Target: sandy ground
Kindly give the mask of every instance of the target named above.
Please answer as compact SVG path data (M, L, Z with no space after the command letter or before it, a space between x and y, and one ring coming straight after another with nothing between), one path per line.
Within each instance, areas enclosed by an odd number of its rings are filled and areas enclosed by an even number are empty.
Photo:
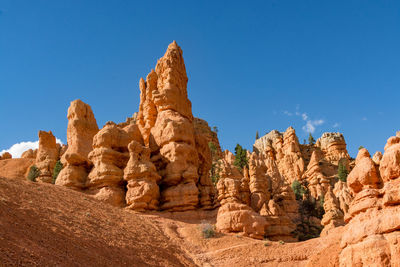
M195 211L176 213L163 212L139 213L101 203L82 193L54 185L35 183L19 179L0 178L0 266L231 266L337 266L338 245L341 229L327 237L314 239L297 243L281 243L262 240L256 240L235 234L219 234L215 237L207 239L201 235L202 224L215 224L216 211Z

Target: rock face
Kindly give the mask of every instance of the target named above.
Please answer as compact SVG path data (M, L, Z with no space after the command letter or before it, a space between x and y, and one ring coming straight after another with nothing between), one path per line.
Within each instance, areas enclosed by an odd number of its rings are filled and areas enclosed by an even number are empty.
M39 131L39 146L37 154L35 163L40 172L40 173L36 180L39 182L52 183L52 176L54 167L59 157L59 151L57 147L56 140L54 136L51 131L47 132L43 131Z
M67 136L68 148L64 147L66 150L61 158L61 161L64 167L59 174L56 181L56 185L61 185L77 189L83 189L85 186L86 180L92 164L87 155L92 151L92 146L93 138L99 130L94 115L90 106L80 100L72 101L68 110L68 121Z
M232 232L237 232L258 239L262 239L264 235L264 229L266 226L266 220L248 206L242 203L240 197L240 182L241 181L229 178L218 180L217 186L218 192L218 198L222 206L218 210L216 227L217 231L225 233Z
M300 150L298 139L296 135L295 130L290 126L283 134L275 130L271 131L266 135L256 140L253 146L256 152L261 152L267 155L276 160L280 172L289 183L291 183L295 180L300 180L302 175L305 170L305 163L302 157Z
M329 189L324 196L324 202L323 206L325 211L325 213L321 221L321 223L324 227L324 228L321 233L321 236L326 236L329 232L329 231L338 226L340 226L344 225L344 215L340 208L340 205L338 200L332 191L330 187Z
M330 187L330 181L322 172L320 165L319 166L320 161L320 157L318 152L317 151L313 151L310 161L308 165L307 170L303 175L303 179L307 180L309 184L308 189L310 190L310 194L313 198L317 199L325 195L328 191Z
M140 81L141 101L137 119L140 130L144 138L144 143L149 145L151 152L151 160L155 165L159 174L162 178L160 182L160 208L164 210L179 211L192 209L202 205L209 207L213 197L208 195L212 184L207 173L211 165L206 155L208 147L207 142L201 139L201 135L195 133L191 104L187 95L187 76L181 49L174 41L169 46L164 56L158 62L155 70L150 73L145 81ZM203 151L199 153L198 148Z
M128 146L130 158L124 171L124 179L128 182L127 186L126 201L130 209L141 211L146 210L154 210L158 208L159 196L160 196L158 184L161 178L158 174L154 165L150 160L150 149L144 146L140 143L136 141L131 141Z
M373 156L372 160L373 160L376 165L379 165L381 160L383 156L381 152L379 151L377 151Z
M354 199L350 206L348 214L345 219L348 223L346 227L340 243L342 250L339 258L340 266L400 266L400 185L400 174L398 171L399 162L397 156L400 152L399 137L390 137L385 147L385 152L380 163L379 171L370 157L367 149L361 149L358 154L355 167L349 175L348 180L348 184L353 195Z
M338 161L342 159L343 158L349 159L350 157L347 152L345 140L342 134L340 133L325 133L317 140L316 145L318 147L320 147L324 154L324 157L328 159L330 161Z
M241 178L237 177L241 173L233 174L231 170L227 171L227 167L231 167L229 163L233 160L229 158L230 152L225 152L224 169L222 175L226 174L232 176L228 178L222 176L217 185L218 193L218 198L222 206L218 212L217 225L219 225L220 220L227 221L230 213L229 210L235 211L239 210L244 211L251 211L256 214L250 217L259 222L258 216L264 220L264 234L268 239L273 240L296 241L292 233L296 228L295 222L299 216L297 203L293 191L280 174L278 167L274 159L269 156L262 153L258 154L254 152L249 155L249 168L244 168ZM217 228L224 232L237 232L239 230L225 226ZM231 220L236 221L238 215L232 215ZM235 205L225 206L227 203L235 203ZM240 210L237 206L240 205Z
M36 158L37 153L37 149L34 150L30 149L22 153L21 158Z
M124 182L123 178L124 174L124 170L130 157L128 149L128 144L134 140L139 143L143 143L138 127L134 123L123 128L118 127L114 122L107 122L105 126L93 137L93 149L89 154L89 159L93 162L94 166L88 176L86 186L88 189L88 193L92 195L97 199L119 207L125 203L125 197Z
M4 152L1 156L0 158L1 160L12 159L12 155L8 152Z

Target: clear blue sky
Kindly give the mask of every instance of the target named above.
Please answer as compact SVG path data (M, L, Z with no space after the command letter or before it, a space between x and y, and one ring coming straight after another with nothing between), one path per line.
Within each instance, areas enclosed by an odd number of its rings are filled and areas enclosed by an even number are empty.
M223 148L232 150L237 142L251 149L257 129L261 135L273 129L284 130L290 125L294 126L301 142L315 126L313 137L319 137L324 131L339 131L344 133L351 155L355 156L358 146L363 145L372 152L382 150L387 138L393 135L400 127L400 1L251 1L146 1L27 1L1 0L0 8L0 151L22 141L36 141L38 130L50 130L65 143L67 123L66 113L70 101L79 98L91 105L100 128L108 120L120 122L139 109L139 78L145 77L164 53L169 43L176 40L183 50L189 79L188 92L193 105L193 113L219 128L219 137Z

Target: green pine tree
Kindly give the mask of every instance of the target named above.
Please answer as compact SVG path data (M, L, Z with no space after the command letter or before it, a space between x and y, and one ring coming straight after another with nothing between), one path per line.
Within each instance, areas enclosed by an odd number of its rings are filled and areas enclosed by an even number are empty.
M244 150L240 144L237 144L235 148L235 159L234 164L237 168L241 170L246 166L248 166L247 151L245 148Z
M256 135L256 140L259 139L259 134L257 130Z
M312 135L313 134L309 133L308 141L310 145L314 145L315 144L315 140Z

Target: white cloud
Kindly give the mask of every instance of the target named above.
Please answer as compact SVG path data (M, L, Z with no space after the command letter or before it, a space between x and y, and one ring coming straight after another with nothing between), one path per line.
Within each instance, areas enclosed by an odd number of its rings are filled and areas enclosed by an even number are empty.
M301 128L305 131L309 133L314 133L317 126L321 125L326 122L325 121L321 119L316 120L312 120L307 113L303 113L299 110L300 108L298 104L296 105L296 109L294 113L287 111L288 110L283 111L284 114L288 116L297 115L295 116L301 117L302 120L306 122L306 124ZM334 127L338 127L340 125L336 123Z
M9 152L12 156L14 158L20 158L23 152L30 149L37 149L39 145L39 141L31 142L33 141L26 141L28 142L23 142L17 143L13 145L8 149L0 151L0 155L1 155L6 152ZM56 141L57 143L62 144L64 143L59 139L57 137Z
M362 121L367 121L367 119L368 118L364 117L363 116Z
M316 126L322 125L324 122L324 120L320 120L322 119L318 120L308 120L306 121L306 125L303 126L302 129L307 132L311 133L315 133L314 132L316 128Z
M333 123L335 124L331 127L336 128L340 126L340 124L336 122L337 123Z

